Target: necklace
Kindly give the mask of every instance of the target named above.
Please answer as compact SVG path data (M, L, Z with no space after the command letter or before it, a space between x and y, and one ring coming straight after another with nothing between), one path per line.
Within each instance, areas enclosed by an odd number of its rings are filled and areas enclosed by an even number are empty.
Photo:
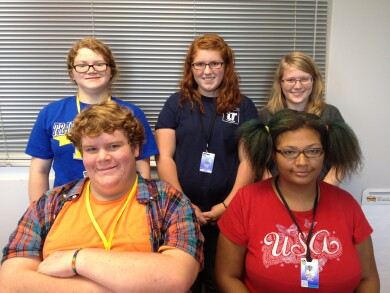
M278 193L283 203L287 209L291 218L296 226L301 235L306 238L306 257L307 261L311 262L312 260L310 249L309 245L311 240L314 228L314 224L315 216L317 211L318 203L318 199L319 191L318 185L316 182L316 194L313 206L313 214L312 221L307 237L305 237L292 212L279 187L278 182L279 177L276 177L275 182L275 186Z

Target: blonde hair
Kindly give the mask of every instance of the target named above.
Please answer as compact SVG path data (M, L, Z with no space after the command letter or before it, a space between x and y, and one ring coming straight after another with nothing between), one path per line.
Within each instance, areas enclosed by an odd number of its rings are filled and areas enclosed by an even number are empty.
M313 79L313 83L312 90L305 108L305 112L312 113L320 116L325 106L324 91L324 82L320 70L312 58L308 55L302 52L291 52L284 56L280 61L274 76L274 79L269 100L267 104L267 108L271 114L273 114L287 107L286 99L281 88L281 82L284 72L288 67L292 67L310 74Z

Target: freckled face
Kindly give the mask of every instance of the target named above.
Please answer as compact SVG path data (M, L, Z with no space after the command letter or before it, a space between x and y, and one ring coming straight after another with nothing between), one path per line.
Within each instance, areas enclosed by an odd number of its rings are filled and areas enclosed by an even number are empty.
M122 130L116 130L113 134L103 133L97 137L82 137L83 162L86 170L91 182L91 190L96 197L101 200L111 200L121 196L131 188L134 182L136 173L135 168L135 161L139 154L138 146L133 151Z
M208 66L203 70L196 70L192 67L192 72L195 80L198 85L198 89L201 94L208 97L214 97L218 96L219 92L219 87L222 81L224 74L224 64L220 69L212 69ZM197 54L194 57L193 63L204 63L208 64L211 62L224 62L219 51L209 50L199 50Z

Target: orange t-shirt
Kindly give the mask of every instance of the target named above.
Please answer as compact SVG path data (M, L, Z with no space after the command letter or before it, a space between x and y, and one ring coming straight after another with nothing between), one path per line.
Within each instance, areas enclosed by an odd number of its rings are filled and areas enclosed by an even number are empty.
M82 195L78 198L64 204L63 208L58 215L46 239L43 249L43 257L44 259L52 253L59 250L71 250L79 248L104 248L103 242L93 224L87 211L85 190L84 188ZM129 251L152 252L152 248L150 240L150 231L147 218L146 206L138 203L134 194L119 220L116 226L111 248L111 250L118 251ZM95 200L91 195L90 200L92 213L108 241L117 215L121 210L127 199L129 192L118 199L110 201L101 201Z

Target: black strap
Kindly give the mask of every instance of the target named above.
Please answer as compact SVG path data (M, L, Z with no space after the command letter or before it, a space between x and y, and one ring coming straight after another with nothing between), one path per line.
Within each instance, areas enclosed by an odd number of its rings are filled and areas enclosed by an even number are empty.
M307 261L311 263L312 259L309 245L311 240L314 228L315 223L314 225L315 216L317 211L318 203L318 195L319 197L318 188L318 184L316 184L316 195L313 206L313 214L312 221L306 240L306 252L307 250L306 257ZM290 216L294 223L297 227L302 236L304 237L304 235L294 216L278 186L278 181L279 177L277 176L275 179L275 186L278 193L288 211Z
M202 133L205 139L206 143L206 153L208 149L208 146L210 139L214 123L215 123L216 117L217 115L216 108L215 111L213 114L212 119L209 126L207 134L206 134L201 112L196 102L195 103L196 107L197 105L200 120Z

